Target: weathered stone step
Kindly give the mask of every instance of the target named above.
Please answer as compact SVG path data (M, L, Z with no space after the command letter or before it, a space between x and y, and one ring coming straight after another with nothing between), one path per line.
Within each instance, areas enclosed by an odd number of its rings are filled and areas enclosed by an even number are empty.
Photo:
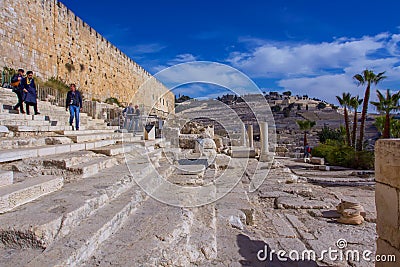
M80 144L73 143L73 144L50 145L34 147L26 148L10 149L0 150L0 162L6 162L24 159L28 158L46 156L50 155L54 155L71 152L83 150L88 150L104 146L115 144L117 140L111 139L107 140L102 140Z
M13 184L13 171L8 171L0 170L0 187L7 186Z
M243 235L242 229L246 228L246 224L252 224L253 220L252 206L248 199L246 191L241 181L231 190L229 190L230 185L222 189L224 191L229 191L229 193L224 197L215 202L216 212L216 225L217 229L216 232L218 259L223 265L225 265L230 262L239 262L245 258L239 252L245 245L245 240L239 240L239 238L249 238ZM253 262L248 264L251 266L256 266L257 262ZM233 177L238 177L236 176L230 175Z
M136 186L135 186L117 198L112 200L87 219L82 220L78 226L65 237L58 240L48 248L39 256L29 262L28 266L74 266L81 265L83 261L88 260L89 256L99 249L97 248L111 236L115 234L124 224L128 219L146 199L146 195Z
M375 185L375 179L373 178L359 178L350 177L346 178L307 178L307 181L313 184L316 184L324 186L353 186L370 186Z
M57 126L9 126L9 128L11 131L18 132L53 132L67 130L71 130L71 126L67 125L61 125ZM84 130L85 128L85 126L81 126L80 129Z
M48 167L48 166L52 166L57 167L62 169L66 169L73 166L74 165L85 163L93 159L94 153L90 151L75 151L77 152L73 152L61 154L57 155L57 158L52 157L46 157L42 159L43 163L43 166Z
M6 213L0 216L0 243L2 243L2 247L11 248L46 248L57 238L61 238L66 236L78 225L85 219L94 214L97 210L134 186L135 182L133 176L137 179L141 179L149 174L151 169L147 162L141 163L138 162L135 169L128 170L127 165L120 165L104 170L100 173L88 178L70 183L65 184L62 189L52 194L43 197L38 201L32 202L18 208L13 213Z
M194 263L199 266L208 265L209 262L217 258L217 244L216 233L217 229L216 222L216 215L215 206L214 202L209 204L201 207L195 208L190 209L194 214L188 238L186 253L189 262L193 264Z
M102 129L100 130L83 130L75 131L69 130L57 131L56 133L67 136L82 135L96 134L103 133L113 133L116 131L112 129Z
M102 157L100 158L96 158L86 162L76 165L67 168L67 170L72 172L78 175L82 178L86 178L94 175L105 169L110 168L118 164L118 160L116 158Z
M1 122L3 125L24 126L67 126L70 124L66 121L48 120L43 121L33 120L27 120L23 121L19 120L8 121L10 120Z
M123 144L119 144L105 147L93 149L92 151L96 153L97 153L109 156L113 156L125 153L129 153L137 149L133 143L126 143L124 142Z
M13 209L19 206L34 200L40 197L58 190L63 186L63 177L47 176L38 176L40 177L28 179L22 182L6 186L0 188L0 213L4 213Z
M13 127L11 126L34 126L32 127L41 126L50 126L52 125L50 121L46 121L26 120L0 120L0 125L4 125L10 129Z
M76 143L80 143L84 142L100 140L111 139L123 140L124 138L128 138L132 137L132 134L126 133L97 133L99 134L92 133L94 134L71 135L67 135L67 137L68 137Z
M132 215L121 229L102 244L85 263L84 266L106 265L123 266L162 266L163 264L171 266L189 266L186 257L179 254L186 249L187 238L189 233L193 215L190 211L177 207L170 206L150 198Z
M1 113L0 114L0 120L31 120L40 121L44 121L46 120L46 116L40 115L33 115L19 114Z

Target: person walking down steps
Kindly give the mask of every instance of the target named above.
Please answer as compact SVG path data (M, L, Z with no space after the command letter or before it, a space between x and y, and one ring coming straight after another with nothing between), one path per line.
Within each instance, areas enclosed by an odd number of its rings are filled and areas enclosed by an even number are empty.
M69 123L73 130L79 130L79 122L80 112L82 108L82 98L80 92L76 90L76 86L75 84L71 84L70 86L70 90L67 94L66 105L66 110L68 110L69 108L70 116ZM73 123L75 117L75 129L74 128Z
M13 92L16 93L16 94L18 98L18 103L12 108L15 110L16 110L20 109L20 113L24 114L25 112L23 106L23 96L24 94L23 89L24 70L22 69L18 69L18 73L13 76L11 80L11 84L13 87Z
M34 108L34 112L35 116L41 114L38 112L37 103L37 93L35 83L33 77L33 72L31 71L27 71L27 77L22 80L23 95L23 99L26 105L26 114L30 116L30 108L28 107L33 106Z

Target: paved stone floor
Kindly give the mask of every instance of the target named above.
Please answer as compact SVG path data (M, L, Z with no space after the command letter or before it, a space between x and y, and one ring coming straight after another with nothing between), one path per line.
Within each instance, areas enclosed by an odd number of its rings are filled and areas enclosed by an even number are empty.
M247 193L252 173L257 171L257 160L250 160L247 172L234 190L223 198L209 205L197 208L179 208L166 205L151 199L138 209L136 213L121 229L118 233L102 244L86 264L86 266L225 266L374 266L374 262L368 262L362 259L362 252L370 250L374 256L376 235L375 226L374 186L348 186L331 186L327 187L308 183L306 178L317 177L331 179L349 178L354 171L348 170L325 172L312 170L314 166L282 158L276 161L261 187L253 193ZM342 199L355 199L362 204L367 212L367 220L360 226L338 224L334 218L326 218ZM352 254L346 259L347 251L360 253L360 261ZM308 260L310 250L315 252L315 260ZM259 250L266 250L268 256L265 262L261 260L265 254ZM235 222L235 217L245 219L246 223ZM279 254L281 249L286 255ZM262 163L261 168L267 168Z
M362 257L363 251L369 250L374 253L375 247L376 232L375 189L373 185L363 186L354 186L351 179L362 179L353 176L355 170L329 171L316 171L312 165L289 159L282 158L277 160L264 182L258 191L249 195L251 201L256 209L255 225L248 230L256 232L260 235L260 239L251 241L265 244L276 251L282 249L287 252L294 250L300 252L307 250L313 250L317 255L321 255L322 251L332 249L344 252L356 249ZM335 218L328 218L342 198L355 200L363 206L367 213L366 222L358 226L338 224ZM355 259L340 259L340 253L337 261L334 254L331 258L328 254L321 260L316 261L321 265L338 266L374 266L374 263ZM306 182L310 178L316 177L332 181L336 179L340 181L344 178L349 179L348 186L337 186L333 183L329 183L329 186L321 186ZM346 247L341 250L336 246L339 239L346 240ZM312 262L304 262L298 266L313 266ZM283 264L278 266L293 266L281 263Z
M236 165L248 161L247 169L236 187L223 198L204 206L193 208L184 208L167 205L142 194L132 179L123 174L127 172L125 164L111 167L90 178L69 184L60 192L46 197L1 217L3 222L16 225L25 220L22 216L19 223L9 221L33 211L28 207L35 207L44 202L42 212L47 214L46 203L52 208L54 198L73 196L78 201L91 198L101 200L99 193L109 194L110 204L93 214L93 219L83 219L79 227L44 249L39 247L1 249L0 266L53 266L60 262L69 263L59 265L100 266L373 266L374 262L368 262L362 259L362 253L371 251L370 259L374 257L376 233L375 227L376 215L374 197L374 186L369 175L351 170L327 171L315 170L313 165L286 158L277 158L259 189L249 193L255 175L266 175L269 167L267 163L260 163L254 159L233 159ZM339 224L335 218L331 218L336 205L340 203L341 199L352 199L360 203L367 212L366 221L359 226ZM147 163L135 159L133 172L142 173ZM359 253L360 261L355 257L347 259L345 253L350 252ZM214 178L206 171L202 180L206 182ZM106 227L97 229L95 225L103 221ZM52 219L61 211L47 213ZM234 167L229 169L234 177L238 167ZM85 208L89 211L97 205L93 204ZM70 217L79 218L78 213L71 213ZM160 163L160 169L166 168ZM65 219L64 228L68 224ZM133 204L131 198L136 198Z

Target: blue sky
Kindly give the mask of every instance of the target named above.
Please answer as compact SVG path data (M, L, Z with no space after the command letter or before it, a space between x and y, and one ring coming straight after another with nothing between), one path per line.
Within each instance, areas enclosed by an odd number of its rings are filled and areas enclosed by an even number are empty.
M175 64L196 60L223 63L238 69L248 76L264 91L281 91L290 90L297 94L306 94L336 103L335 96L347 92L363 95L364 89L357 86L351 76L367 68L377 72L386 71L388 78L377 88L382 89L390 88L396 91L400 89L400 1L380 1L338 0L332 1L316 0L242 1L189 1L118 1L91 1L61 0L66 6L140 65L153 74ZM190 88L185 92L192 96L200 96L213 95L213 90L194 90Z

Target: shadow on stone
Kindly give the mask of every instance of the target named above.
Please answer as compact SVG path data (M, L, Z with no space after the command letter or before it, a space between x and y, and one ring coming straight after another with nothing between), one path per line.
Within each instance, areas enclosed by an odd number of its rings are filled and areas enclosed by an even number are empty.
M237 242L239 249L239 254L245 259L238 262L242 265L240 266L257 267L316 267L319 265L314 261L303 260L293 261L287 257L289 251L287 251L286 257L280 256L279 258L276 251L271 250L270 246L266 243L262 241L258 240L252 240L247 236L240 233L237 237ZM300 257L302 252L299 250ZM259 256L261 259L260 261Z

